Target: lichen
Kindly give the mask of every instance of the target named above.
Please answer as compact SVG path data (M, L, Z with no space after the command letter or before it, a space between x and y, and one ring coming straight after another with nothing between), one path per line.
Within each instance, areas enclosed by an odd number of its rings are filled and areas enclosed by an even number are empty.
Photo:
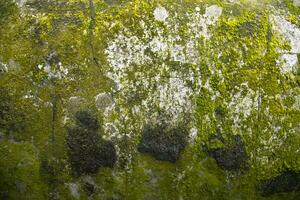
M292 0L225 0L184 0L180 2L170 0L92 1L38 1L34 0L13 4L1 3L0 11L0 68L0 85L5 89L0 98L13 103L4 119L15 121L23 114L31 119L25 121L28 126L23 132L13 123L0 127L0 140L7 164L0 164L0 173L4 173L5 183L0 186L7 191L4 198L19 199L18 193L11 187L14 178L5 171L20 173L25 182L32 185L35 192L26 194L29 198L46 199L219 199L297 199L299 192L282 191L280 184L270 196L263 197L261 183L267 180L276 181L287 171L299 172L300 168L299 143L300 99L299 54L299 6ZM32 168L13 168L22 157L32 157ZM144 135L147 125L158 124L158 128L146 129L155 132L148 142ZM88 112L76 113L84 107L96 112L92 115ZM170 127L184 129L184 140L179 133ZM24 191L24 183L17 183L19 190ZM24 144L15 144L16 138L24 140ZM246 163L248 170L236 170ZM28 178L28 174L33 174L35 184ZM2 137L3 133L10 132L11 137ZM37 157L32 149L37 149L40 153ZM162 122L168 124L169 128L161 127ZM234 143L234 138L239 138L238 145ZM226 166L225 160L234 161ZM6 92L13 97L7 100ZM68 132L64 126L71 126ZM72 176L77 169L77 176ZM74 123L74 113L77 118Z

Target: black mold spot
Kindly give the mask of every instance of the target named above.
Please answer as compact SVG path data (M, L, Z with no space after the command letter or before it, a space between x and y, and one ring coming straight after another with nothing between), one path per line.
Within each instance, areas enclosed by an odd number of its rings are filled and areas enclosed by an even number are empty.
M208 154L216 160L218 166L223 169L225 170L232 171L237 171L241 169L243 169L247 167L246 160L247 162L247 156L245 148L242 139L239 135L235 135L233 139L233 144L232 146L228 148L224 148L208 149ZM224 144L224 140L217 137L215 138L219 140Z
M67 140L68 151L69 161L71 165L72 170L76 175L89 174L93 174L97 172L98 168L103 167L113 167L117 159L116 152L115 148L112 142L103 139L97 134L97 130L99 126L97 120L89 112L85 111L81 111L76 113L76 117L77 121L75 127L69 128L67 130L68 132L66 140Z
M261 182L261 191L263 196L270 196L276 193L300 191L300 172L288 171L285 172L278 176Z
M92 112L88 110L84 110L82 111L78 111L75 115L77 122L78 125L81 125L88 129L94 130L98 130L99 128L99 124L97 118L91 113Z
M141 140L138 146L138 150L142 153L147 153L151 155L158 160L166 161L175 162L179 159L181 151L186 147L187 141L186 137L187 135L187 131L179 127L169 129L167 126L159 125L155 127L149 125L144 128Z
M93 184L86 182L84 184L84 191L88 194L86 195L90 196L95 193L95 188Z

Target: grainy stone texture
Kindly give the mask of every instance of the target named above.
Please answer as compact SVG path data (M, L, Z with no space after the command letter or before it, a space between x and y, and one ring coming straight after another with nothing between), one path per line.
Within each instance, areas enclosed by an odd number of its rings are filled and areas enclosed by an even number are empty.
M242 200L265 199L296 199L300 196L298 186L294 184L300 170L300 86L299 68L300 42L300 9L298 0L151 0L58 0L1 0L0 5L0 73L0 138L0 199L100 199L149 199L194 200L203 199Z

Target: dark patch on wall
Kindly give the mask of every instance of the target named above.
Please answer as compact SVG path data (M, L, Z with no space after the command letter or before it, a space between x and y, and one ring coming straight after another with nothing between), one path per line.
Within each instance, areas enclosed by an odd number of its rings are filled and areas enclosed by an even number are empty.
M155 159L164 161L175 162L180 158L180 154L187 144L187 132L185 128L177 127L168 128L166 125L156 125L158 126L147 125L144 129L142 133L142 137L140 142L138 146L138 151L152 155Z
M93 115L91 111L87 110L82 110L84 111L78 111L75 115L77 121L76 121L79 126L82 126L88 129L93 130L98 130L99 128L99 124L97 119L95 115Z
M68 134L66 139L67 141L69 161L71 165L72 170L76 175L89 174L95 174L100 167L113 167L117 159L116 151L114 145L111 141L104 140L98 135L99 125L97 120L94 115L92 115L90 111L80 111L76 113L76 125L73 127L67 129Z
M261 191L263 196L270 196L276 193L291 192L293 192L300 191L300 172L288 171L286 171L279 175L270 179L264 180L261 183Z
M240 170L247 169L247 155L245 147L243 142L241 136L237 135L235 136L234 136L232 140L232 144L228 147L219 147L212 149L210 149L206 147L207 153L208 151L209 156L213 157L216 161L217 165L221 168L225 170L232 171L236 171ZM210 140L214 139L219 140L223 145L225 141L221 138L217 136L215 137L211 137Z
M0 132L4 133L7 136L11 139L16 139L20 136L22 136L21 133L23 133L27 126L26 127L27 118L25 114L21 108L16 109L18 103L8 89L5 88L0 86Z
M215 110L215 115L217 120L220 121L224 118L225 114L224 108L220 107L217 107Z
M95 193L96 189L94 185L90 183L86 182L85 182L83 186L85 186L83 188L87 195L90 196Z

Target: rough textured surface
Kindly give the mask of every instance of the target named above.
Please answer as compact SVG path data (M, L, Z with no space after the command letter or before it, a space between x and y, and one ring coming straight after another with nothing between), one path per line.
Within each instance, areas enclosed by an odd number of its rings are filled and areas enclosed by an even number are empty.
M142 199L183 200L215 199L234 200L266 200L299 199L299 191L284 190L291 184L279 184L280 180L289 180L280 175L287 171L295 173L300 171L300 87L299 54L300 8L297 0L80 0L1 0L0 5L0 105L0 148L1 152L0 169L1 176L0 185L1 199L72 199L76 198L102 200L111 199L138 200ZM263 195L261 185L264 180L269 180L270 186L265 186L270 195ZM95 111L78 113L76 123L76 112L83 109ZM75 184L71 191L70 183Z

